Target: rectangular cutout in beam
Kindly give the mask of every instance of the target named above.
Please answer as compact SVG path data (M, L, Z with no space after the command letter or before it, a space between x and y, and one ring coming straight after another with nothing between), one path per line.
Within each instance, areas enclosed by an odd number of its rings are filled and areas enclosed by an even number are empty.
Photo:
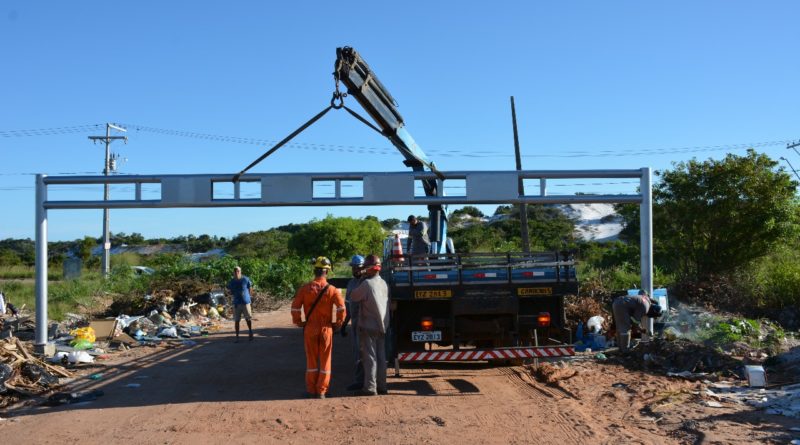
M243 181L239 183L240 190L239 199L246 200L261 200L262 186L260 181Z
M141 200L162 200L161 183L143 183L141 186Z
M466 197L466 179L447 179L443 181L444 196L451 197Z
M336 181L332 180L312 180L312 199L327 199L336 198Z
M364 198L364 185L362 180L341 180L340 183L341 192L340 197L343 198Z
M234 183L230 182L214 181L212 184L212 200L229 200L234 199Z

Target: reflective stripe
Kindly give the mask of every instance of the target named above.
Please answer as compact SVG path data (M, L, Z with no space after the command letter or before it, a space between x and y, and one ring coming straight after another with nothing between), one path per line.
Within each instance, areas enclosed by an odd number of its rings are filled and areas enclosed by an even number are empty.
M322 374L330 374L331 371L329 370L320 370L319 372Z
M345 309L345 307L337 307L337 312L340 311L344 311Z
M316 369L307 369L306 373L307 372L318 372L319 370L315 368Z
M303 309L299 308L292 308L291 311L294 312L299 312Z

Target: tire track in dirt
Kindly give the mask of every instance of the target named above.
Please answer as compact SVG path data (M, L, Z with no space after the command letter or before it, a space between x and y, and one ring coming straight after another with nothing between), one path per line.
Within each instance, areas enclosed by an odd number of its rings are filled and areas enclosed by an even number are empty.
M516 367L496 368L521 394L532 400L534 405L547 410L550 417L554 418L554 423L568 442L578 443L588 439L596 438L596 434L582 417L580 413L572 409L567 396L559 394L553 390L543 387L533 380L525 368Z

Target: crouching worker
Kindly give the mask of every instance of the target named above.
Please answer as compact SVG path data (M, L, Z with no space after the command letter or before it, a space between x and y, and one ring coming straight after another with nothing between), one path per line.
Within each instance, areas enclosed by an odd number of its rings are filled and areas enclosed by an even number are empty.
M344 301L339 290L327 282L327 276L332 264L328 258L320 256L314 262L314 279L300 288L297 292L291 306L293 323L297 326L304 328L304 341L307 364L305 375L307 397L324 399L330 384L331 372L332 339L334 330L338 330L342 326L346 313ZM336 313L336 322L332 324L332 319L334 309ZM305 314L305 321L300 317L303 310Z
M389 294L387 284L379 275L381 268L381 259L375 255L370 255L365 258L363 273L363 280L352 292L351 301L359 304L358 325L358 334L362 364L364 369L364 380L360 395L367 395L386 394L388 390L387 385L387 366L385 344L385 337L389 324L388 298Z
M642 323L643 327L646 331L648 323L646 323L647 318L655 318L660 317L662 313L662 309L660 305L651 300L644 290L640 290L637 296L633 296L627 295L618 297L612 302L613 315L616 327L616 341L620 350L624 351L629 348L631 334L632 320Z

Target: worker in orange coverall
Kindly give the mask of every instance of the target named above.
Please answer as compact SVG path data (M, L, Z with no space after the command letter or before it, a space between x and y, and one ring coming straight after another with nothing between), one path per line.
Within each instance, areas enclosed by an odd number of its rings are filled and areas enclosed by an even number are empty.
M331 263L328 258L320 256L314 262L315 279L304 285L297 291L291 306L292 317L294 325L304 328L304 340L307 363L306 374L307 397L324 399L330 384L331 372L332 339L333 332L341 328L346 314L345 305L340 290L327 283L327 276L331 268ZM336 314L336 321L332 323L334 309ZM305 314L305 322L301 318L301 311Z

